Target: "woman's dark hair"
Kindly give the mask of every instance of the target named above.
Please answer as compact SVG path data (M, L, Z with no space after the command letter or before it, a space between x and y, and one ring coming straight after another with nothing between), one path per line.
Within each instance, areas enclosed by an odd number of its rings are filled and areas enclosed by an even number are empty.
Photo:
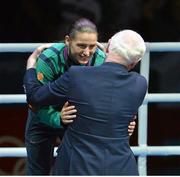
M74 39L76 32L84 32L93 33L97 33L98 35L97 29L95 24L89 20L85 18L82 18L76 21L75 22L71 27L70 30L69 35L72 39L73 37Z

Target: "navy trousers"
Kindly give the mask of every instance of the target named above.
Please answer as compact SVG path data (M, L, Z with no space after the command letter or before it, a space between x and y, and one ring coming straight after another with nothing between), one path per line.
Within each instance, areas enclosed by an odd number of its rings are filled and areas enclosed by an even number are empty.
M63 128L53 128L44 124L40 122L39 121L36 115L31 111L29 111L26 125L25 136L25 144L27 152L26 173L26 175L49 175L50 173L54 158L53 157L53 153L56 140L58 137L61 140L64 134L65 129Z

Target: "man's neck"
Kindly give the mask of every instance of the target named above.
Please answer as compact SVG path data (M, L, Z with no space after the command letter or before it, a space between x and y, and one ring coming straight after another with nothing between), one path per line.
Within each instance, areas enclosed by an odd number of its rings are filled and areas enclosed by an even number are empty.
M120 64L125 66L126 67L127 67L127 63L124 58L123 58L116 54L112 53L108 53L106 58L105 62L111 62Z

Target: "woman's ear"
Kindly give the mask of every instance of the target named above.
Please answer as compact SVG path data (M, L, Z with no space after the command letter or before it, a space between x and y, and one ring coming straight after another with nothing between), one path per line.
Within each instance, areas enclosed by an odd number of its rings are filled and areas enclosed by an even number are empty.
M65 42L66 46L69 46L70 40L70 38L67 34L65 37Z

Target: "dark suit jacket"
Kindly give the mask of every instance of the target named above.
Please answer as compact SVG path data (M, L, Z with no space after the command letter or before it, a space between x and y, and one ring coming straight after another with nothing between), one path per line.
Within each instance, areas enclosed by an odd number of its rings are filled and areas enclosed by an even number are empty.
M133 154L129 145L129 138L127 128L129 123L137 112L139 107L142 103L147 89L147 83L144 77L134 72L128 72L126 68L119 64L107 62L102 65L95 67L71 67L69 71L60 78L54 82L42 87L39 82L35 79L36 75L33 69L28 70L24 78L24 82L27 93L27 98L28 102L35 106L43 106L53 104L63 105L67 100L75 106L77 110L77 117L71 125L69 125L62 142L58 150L58 154L55 165L55 174L60 175L138 175L137 165Z

